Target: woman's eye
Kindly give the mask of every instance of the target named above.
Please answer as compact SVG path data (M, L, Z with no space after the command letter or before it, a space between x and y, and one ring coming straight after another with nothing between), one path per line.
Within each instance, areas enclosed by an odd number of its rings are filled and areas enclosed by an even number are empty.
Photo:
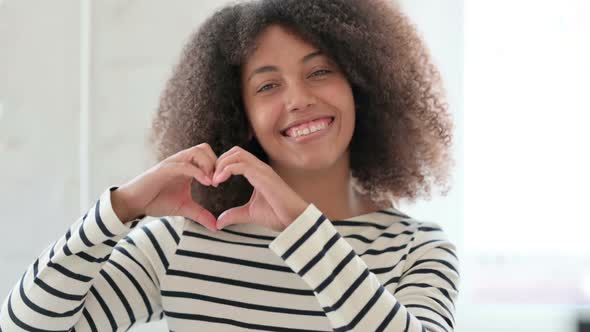
M260 89L255 92L259 93L257 92L262 92L267 90L269 90L265 88L270 87L271 87L276 84L272 83L270 84L266 84L260 88Z
M330 71L325 69L320 69L322 70L318 70L314 72L313 72L311 76L322 76L327 74L331 72Z
M330 70L322 69L321 69L314 72L309 76L314 77L324 76L331 72ZM268 90L272 88L277 84L273 83L270 83L264 85L259 89L255 92L258 93L263 92Z

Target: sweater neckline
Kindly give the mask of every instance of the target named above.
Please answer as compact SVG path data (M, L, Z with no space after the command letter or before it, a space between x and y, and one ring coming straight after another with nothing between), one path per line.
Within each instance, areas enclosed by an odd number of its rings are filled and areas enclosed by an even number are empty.
M331 220L332 222L345 221L352 221L350 222L359 221L359 222L366 221L371 221L370 216L376 215L380 213L393 213L402 217L408 217L406 215L392 206L382 209L377 210L345 219L341 219ZM261 235L264 236L269 236L274 238L281 233L259 225L253 224L239 224L234 227L236 231L243 231L248 233ZM339 228L344 225L340 225L339 226L337 222L333 227Z
M392 210L393 208L391 207L387 207L389 208L380 209L373 211L360 215L355 216L344 219L336 219L334 220L341 221L355 221L358 219L363 219L369 216L380 213L387 212L393 212Z

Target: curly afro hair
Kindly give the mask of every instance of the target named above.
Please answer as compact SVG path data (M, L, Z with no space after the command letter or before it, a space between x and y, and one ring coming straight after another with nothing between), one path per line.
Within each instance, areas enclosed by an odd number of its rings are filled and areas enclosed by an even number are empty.
M447 195L449 174L454 163L451 154L453 126L439 72L432 62L428 51L414 26L395 4L382 0L260 0L230 4L214 13L190 37L161 95L159 107L154 117L149 138L160 161L180 151L205 142L219 155L236 145L242 146L263 161L268 162L267 156L255 137L248 141L248 126L240 90L240 71L242 65L255 48L256 39L263 29L272 24L277 24L294 32L323 52L340 66L351 85L357 111L355 130L349 147L351 174L355 188L377 202L389 201L389 206L402 199L413 203L418 197L430 199L433 185L441 186L443 195ZM193 199L217 216L226 209L244 204L248 201L253 189L244 177L231 177L217 188L203 186L194 180L191 189Z

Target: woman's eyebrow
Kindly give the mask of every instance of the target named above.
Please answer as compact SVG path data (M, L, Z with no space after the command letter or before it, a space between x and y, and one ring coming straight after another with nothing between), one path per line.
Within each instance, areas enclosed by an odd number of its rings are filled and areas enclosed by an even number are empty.
M267 66L263 66L259 67L252 72L246 81L250 81L254 75L266 72L278 71L278 69L276 66L266 65ZM309 61L313 58L324 54L319 50L311 53L305 56L301 59L301 63L305 63Z

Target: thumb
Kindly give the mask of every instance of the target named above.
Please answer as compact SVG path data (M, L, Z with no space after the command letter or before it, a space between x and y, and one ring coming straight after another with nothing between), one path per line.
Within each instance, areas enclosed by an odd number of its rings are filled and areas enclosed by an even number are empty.
M218 230L232 224L240 224L249 223L248 203L241 206L228 209L221 214L217 220L216 226Z
M200 205L192 201L191 202L182 206L179 210L179 214L201 224L213 232L217 230L215 226L216 222L215 216L209 211Z

